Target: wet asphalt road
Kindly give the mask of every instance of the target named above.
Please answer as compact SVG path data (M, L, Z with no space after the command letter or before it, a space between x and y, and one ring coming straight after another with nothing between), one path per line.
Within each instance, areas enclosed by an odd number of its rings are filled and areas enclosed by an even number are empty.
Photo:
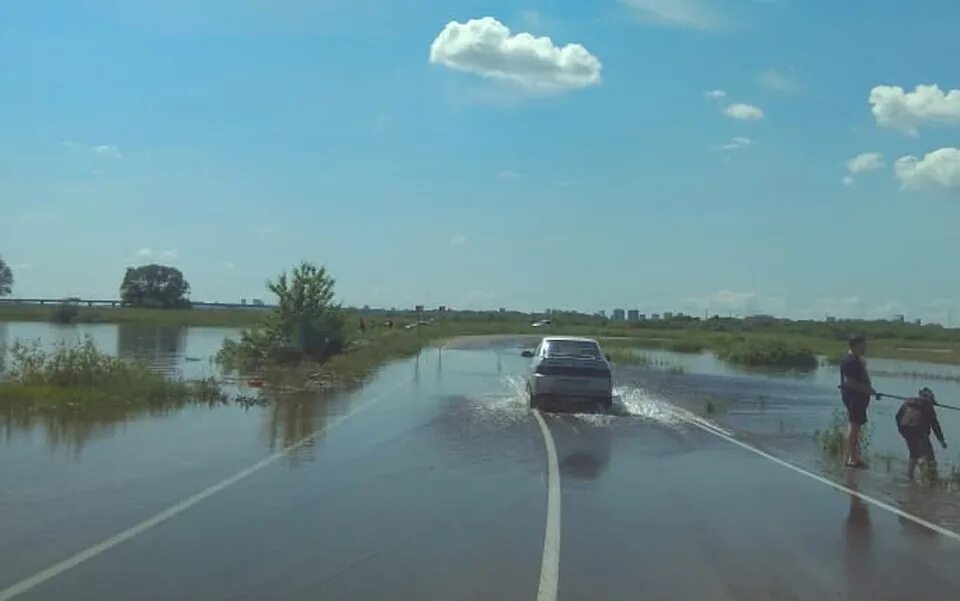
M536 418L523 405L517 378L527 364L515 348L426 350L420 358L389 367L368 387L307 416L294 415L288 432L324 431L299 448L101 552L96 545L261 461L270 451L214 443L205 460L166 469L133 439L125 441L132 464L153 467L125 470L123 455L108 464L123 475L87 489L66 475L64 484L16 494L19 484L8 479L0 496L0 599L483 599L536 600L541 584L549 478L547 452ZM950 599L960 590L960 542L810 479L651 407L620 403L620 415L544 415L557 451L560 517L557 598L564 600L611 599ZM192 434L216 440L236 434L213 420ZM88 549L83 562L43 574L43 570ZM14 597L8 588L39 573L43 576ZM176 457L174 445L158 445L156 453ZM840 484L857 489L856 473Z

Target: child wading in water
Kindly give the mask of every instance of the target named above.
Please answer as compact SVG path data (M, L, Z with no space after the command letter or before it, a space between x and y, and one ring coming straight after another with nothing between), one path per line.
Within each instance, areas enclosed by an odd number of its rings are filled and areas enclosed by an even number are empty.
M897 428L907 444L909 454L908 477L913 479L916 466L920 460L924 461L924 468L927 475L932 478L936 478L936 462L933 448L930 441L931 429L943 448L948 448L935 411L935 397L932 391L925 387L919 391L918 396L906 400L896 414Z

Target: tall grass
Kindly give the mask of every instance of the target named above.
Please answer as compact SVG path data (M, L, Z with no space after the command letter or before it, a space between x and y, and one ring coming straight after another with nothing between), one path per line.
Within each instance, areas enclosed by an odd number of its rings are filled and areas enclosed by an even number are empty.
M815 432L815 436L825 454L834 459L843 460L846 449L846 433L848 425L847 413L843 410L837 408L832 414L830 422L824 430ZM870 424L860 430L860 436L859 443L861 454L865 459L869 456L873 432L873 426Z
M10 359L6 380L0 383L0 401L11 404L23 403L55 405L69 403L183 404L189 402L215 403L226 401L215 381L209 380L190 382L170 380L152 371L144 363L128 362L99 351L89 337L71 344L61 343L48 352L36 345L14 344L9 351Z
M726 344L717 350L718 357L726 361L737 364L756 367L775 367L812 370L818 366L818 360L816 354L808 347L778 340L754 339L743 338Z

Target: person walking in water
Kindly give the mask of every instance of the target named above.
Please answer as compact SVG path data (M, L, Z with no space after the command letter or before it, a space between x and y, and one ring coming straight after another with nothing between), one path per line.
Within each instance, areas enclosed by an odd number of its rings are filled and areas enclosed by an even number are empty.
M867 420L867 410L871 396L878 394L873 387L863 358L866 352L866 339L862 336L854 336L849 341L849 351L840 366L841 380L840 384L842 400L846 408L848 417L848 426L846 440L846 467L863 468L867 467L860 454L860 433Z
M937 474L936 462L933 448L930 441L931 429L943 448L947 449L947 445L935 411L936 400L933 392L928 388L924 387L916 397L906 399L896 414L896 422L898 430L906 442L909 453L908 476L912 481L917 464L922 460L924 464L924 471L928 477L935 479Z

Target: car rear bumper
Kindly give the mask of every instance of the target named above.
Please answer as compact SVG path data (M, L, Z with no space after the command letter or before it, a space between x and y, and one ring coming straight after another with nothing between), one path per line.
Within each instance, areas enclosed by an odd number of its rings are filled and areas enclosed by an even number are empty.
M612 394L573 394L541 393L535 395L535 399L534 403L537 408L548 411L567 411L596 410L599 408L608 408L612 403Z

